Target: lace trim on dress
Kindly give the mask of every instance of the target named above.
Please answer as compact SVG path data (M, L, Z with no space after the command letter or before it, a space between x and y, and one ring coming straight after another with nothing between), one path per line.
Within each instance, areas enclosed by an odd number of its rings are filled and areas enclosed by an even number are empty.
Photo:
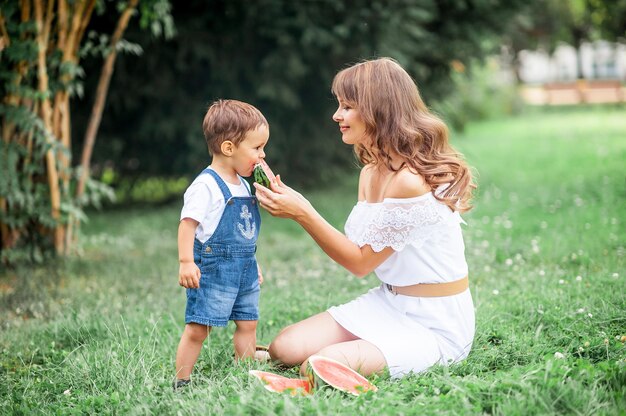
M345 225L346 236L361 247L369 244L375 252L380 252L386 247L391 247L396 251L400 251L410 244L419 248L427 241L441 238L450 232L460 223L464 222L457 212L451 212L447 206L440 203L431 194L430 198L418 199L414 201L384 201L380 203L358 203L353 209Z

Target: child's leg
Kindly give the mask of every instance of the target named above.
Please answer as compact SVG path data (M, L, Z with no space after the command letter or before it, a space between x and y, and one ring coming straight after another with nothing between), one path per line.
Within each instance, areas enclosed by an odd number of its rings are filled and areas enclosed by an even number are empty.
M377 347L370 343L361 339L351 341L343 342L327 346L315 354L333 359L342 363L365 376L383 371L387 366L386 361L382 353ZM305 360L301 366L300 373L305 376L308 360Z
M256 333L257 321L235 320L236 328L233 340L236 357L237 360L245 358L254 357L256 349Z
M186 325L177 350L176 359L176 379L189 379L190 375L199 355L204 341L207 337L212 327L194 323L190 323Z

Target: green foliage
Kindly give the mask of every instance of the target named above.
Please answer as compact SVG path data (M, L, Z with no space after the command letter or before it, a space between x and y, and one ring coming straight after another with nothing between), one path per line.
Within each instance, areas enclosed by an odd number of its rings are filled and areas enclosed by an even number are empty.
M0 249L0 263L15 263L23 261L42 261L51 247L44 237L57 223L51 216L49 190L45 181L46 175L44 162L45 154L50 147L47 138L48 133L39 118L26 108L4 105L0 105L0 118L14 122L16 129L29 137L28 142L21 143L16 141L7 142L3 140L0 144L0 198L4 199L5 209L0 211L0 223L14 230L21 230L21 243L10 250Z
M113 194L111 187L92 179L87 180L84 194L77 197L75 188L79 177L77 169L72 165L70 147L79 152L81 147L72 146L70 133L63 135L63 121L71 119L66 97L82 97L84 93L83 80L85 73L79 59L88 56L104 57L110 50L109 27L100 32L91 31L84 42L79 44L77 55L70 44L61 41L61 29L56 7L46 8L43 19L50 27L45 42L45 59L42 65L38 62L38 29L30 2L4 2L0 3L0 98L0 119L2 123L0 157L0 263L14 265L21 262L41 261L56 253L67 253L65 248L73 242L68 228L87 219L83 209L88 206L100 206L104 200L112 200ZM163 34L167 37L174 33L167 0L143 0L141 4L142 22L150 25L153 33ZM139 45L122 40L116 46L119 51L135 54L142 53ZM108 2L99 1L96 10L103 15L110 15L114 8ZM67 20L72 20L75 7L68 8ZM126 7L126 1L113 2L116 7ZM70 38L71 32L64 33L63 38ZM92 72L99 75L99 67Z
M147 39L147 35L130 28L128 39L146 46L147 53L140 57L119 57L106 112L95 154L96 169L111 165L120 176L193 176L209 163L201 129L202 118L209 104L217 98L236 98L255 104L268 118L271 132L267 160L274 170L295 182L311 185L332 181L354 162L351 150L340 141L336 125L331 119L336 104L330 92L330 82L337 71L362 59L380 56L393 56L415 77L428 104L450 92L450 61L455 60L466 62L483 57L492 45L484 41L501 32L523 1L481 1L468 3L464 0L435 1L357 0L348 3L328 0L299 2L266 0L253 1L196 0L177 3L171 12L179 30L175 38L165 43ZM81 130L86 120L86 112L75 116L75 129Z
M517 86L512 80L503 78L506 74L501 71L500 63L494 58L490 58L483 63L475 61L467 70L460 62L456 65L458 70L451 75L451 83L455 92L438 101L433 105L433 109L454 129L458 131L463 131L466 125L472 121L483 120L488 118L509 116L519 114L523 108L523 102L517 91Z
M626 196L622 163L626 157L626 117L621 107L589 107L526 112L523 117L470 124L463 135L452 139L480 174L476 208L465 216L464 232L470 272L470 286L476 309L476 337L470 356L462 363L393 381L388 375L371 377L380 391L354 398L326 388L304 398L269 393L246 373L251 369L271 370L295 378L298 370L282 370L265 363L233 363L232 326L213 329L194 371L195 386L176 394L171 391L175 351L183 326L185 293L177 284L176 230L180 206L99 213L86 225L82 257L69 259L56 267L27 267L0 274L0 283L0 407L6 413L204 414L353 415L491 414L504 415L570 414L621 414L626 406L626 299L623 288L626 268L626 224L622 214ZM284 326L352 298L379 284L372 275L358 280L329 259L296 223L264 215L257 256L264 270L258 340L267 344ZM338 179L336 186L307 193L315 207L334 225L341 228L356 199L356 170L348 178Z
M602 39L612 41L617 41L626 37L626 0L538 0L526 4L515 17L504 34L515 51L526 49L533 49L539 46L552 51L559 43L565 42L578 47L581 42Z

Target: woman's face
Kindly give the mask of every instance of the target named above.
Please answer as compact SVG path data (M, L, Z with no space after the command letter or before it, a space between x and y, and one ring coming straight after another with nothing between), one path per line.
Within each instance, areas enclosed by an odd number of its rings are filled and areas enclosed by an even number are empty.
M340 98L338 100L339 104L338 108L333 115L333 120L339 124L339 128L342 134L342 141L347 144L354 145L363 142L366 136L366 126L360 115L359 111L353 108Z

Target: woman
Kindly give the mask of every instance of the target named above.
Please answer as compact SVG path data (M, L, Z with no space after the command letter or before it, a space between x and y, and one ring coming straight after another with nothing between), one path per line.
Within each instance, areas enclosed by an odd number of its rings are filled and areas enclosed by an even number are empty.
M256 183L257 197L262 207L275 216L293 219L305 229L328 256L358 277L363 277L374 270L382 284L347 304L334 307L283 329L270 346L271 358L288 366L299 365L304 373L308 357L315 354L335 359L366 376L388 368L392 378L423 371L435 364L461 361L469 353L474 335L474 309L468 285L460 212L468 211L473 185L469 168L448 143L448 130L444 123L427 109L413 80L397 62L387 57L360 63L338 72L331 89L340 104L332 119L338 123L343 142L352 146L363 167L359 178L358 200L346 223L344 235L324 220L304 197L278 179L268 189Z

